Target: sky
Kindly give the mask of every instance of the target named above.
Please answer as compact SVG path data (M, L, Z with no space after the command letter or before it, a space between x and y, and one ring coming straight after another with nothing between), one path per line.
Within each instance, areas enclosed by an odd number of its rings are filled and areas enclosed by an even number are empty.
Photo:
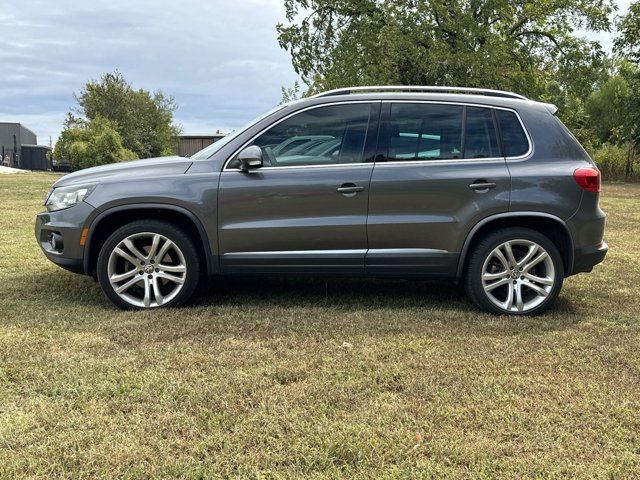
M236 129L281 102L281 86L292 86L297 77L291 66L289 54L279 48L275 26L284 20L284 0L0 0L0 121L18 121L36 132L39 144L48 144L51 136L54 143L61 129L66 113L75 107L73 93L78 92L87 80L99 78L101 74L118 69L137 89L160 90L174 97L178 106L175 116L184 133L197 134ZM599 40L607 49L611 45L611 34L589 34L589 38ZM630 0L616 0L621 10L626 10Z

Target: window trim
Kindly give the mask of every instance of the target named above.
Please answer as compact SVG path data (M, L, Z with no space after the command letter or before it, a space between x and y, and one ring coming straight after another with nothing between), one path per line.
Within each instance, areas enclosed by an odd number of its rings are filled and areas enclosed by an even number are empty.
M375 165L414 165L475 163L491 161L505 161L523 160L529 157L533 154L533 143L529 134L518 112L512 108L489 105L464 102L431 101L427 100L382 100L383 104L405 103L416 104L426 104L453 105L475 107L485 108L493 110L504 110L514 113L520 124L526 136L529 148L525 154L518 156L504 157L506 156L474 159L450 159L428 160L390 161L386 160L382 161L377 161ZM502 138L501 131L498 130L499 147L504 155L502 147Z
M260 169L278 170L287 169L322 168L347 168L355 166L370 165L380 166L385 165L431 165L504 161L516 161L526 159L532 155L534 150L533 142L529 133L517 110L511 108L477 103L424 100L372 100L364 100L342 101L318 104L297 110L289 114L266 127L252 137L227 158L221 171L241 172L240 168L227 168L232 159L238 155L240 151L249 145L258 137L274 126L298 114L312 109L336 105L365 103L373 105L380 104L382 108L386 104L401 103L454 105L487 108L492 110L505 110L515 114L526 136L529 148L525 154L519 156L505 157L506 156L475 159L455 159L396 161L379 160L379 152L375 154L373 162L362 162L346 164L313 165L266 167ZM377 145L380 146L380 136L383 132L383 125L384 108L380 109L381 118L378 124ZM500 152L504 154L502 135L497 124ZM496 118L493 122L498 123ZM369 128L366 133L369 134Z
M228 164L245 148L251 144L254 140L270 129L294 116L309 110L330 106L353 104L368 104L372 106L381 103L381 100L353 100L355 101L322 103L297 110L287 115L266 127L259 132L241 146L225 161L222 172L228 171L237 172L243 171L238 168L228 168ZM355 166L366 165L372 166L375 162L354 162L356 163L306 165L284 166L263 166L259 170L267 169L271 170L319 168L346 168ZM377 123L372 121L371 112L367 129L367 135L369 135L372 123ZM364 158L366 148L366 138L363 147L363 156Z

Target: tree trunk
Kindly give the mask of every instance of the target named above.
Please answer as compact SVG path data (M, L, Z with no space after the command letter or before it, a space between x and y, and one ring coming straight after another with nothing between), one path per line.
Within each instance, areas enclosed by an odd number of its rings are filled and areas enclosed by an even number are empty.
M628 143L627 156L625 176L626 180L630 180L633 173L633 162L635 154L635 142L631 141Z

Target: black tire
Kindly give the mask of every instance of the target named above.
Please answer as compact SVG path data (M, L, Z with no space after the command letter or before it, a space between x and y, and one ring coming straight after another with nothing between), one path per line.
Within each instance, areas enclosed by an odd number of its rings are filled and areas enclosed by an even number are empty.
M498 315L532 316L541 314L553 305L562 287L564 276L564 263L556 245L546 236L532 229L517 227L501 229L486 235L475 245L469 255L465 271L464 284L467 294L473 303L481 309L487 312ZM520 311L506 310L493 303L485 291L482 278L484 263L493 250L507 241L520 239L534 242L546 250L553 264L554 272L553 278L554 282L548 294L540 304L528 310ZM512 288L510 283L501 288Z
M97 260L97 276L101 287L106 296L117 306L122 309L129 309L169 308L178 306L188 301L194 292L198 284L200 276L200 261L195 245L189 236L182 230L169 222L153 220L141 220L132 222L121 227L108 237L102 246ZM186 266L186 272L184 272L184 282L181 288L173 298L165 303L149 307L139 306L134 305L123 299L114 289L109 279L108 267L110 255L120 242L134 234L147 232L160 234L175 244L183 255Z

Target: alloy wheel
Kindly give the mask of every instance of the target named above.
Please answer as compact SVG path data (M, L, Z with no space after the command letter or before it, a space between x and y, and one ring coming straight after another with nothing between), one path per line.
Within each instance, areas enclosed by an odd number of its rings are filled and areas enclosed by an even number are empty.
M186 280L187 272L187 264L183 253L177 245L166 236L152 232L143 232L130 235L119 242L109 255L107 273L110 284L116 294L127 303L133 306L145 308L159 307L171 301L182 289Z
M508 240L494 248L485 259L482 270L482 286L487 297L494 305L507 312L527 312L537 307L545 301L550 295L555 283L555 268L551 256L541 245L533 241L522 239Z

